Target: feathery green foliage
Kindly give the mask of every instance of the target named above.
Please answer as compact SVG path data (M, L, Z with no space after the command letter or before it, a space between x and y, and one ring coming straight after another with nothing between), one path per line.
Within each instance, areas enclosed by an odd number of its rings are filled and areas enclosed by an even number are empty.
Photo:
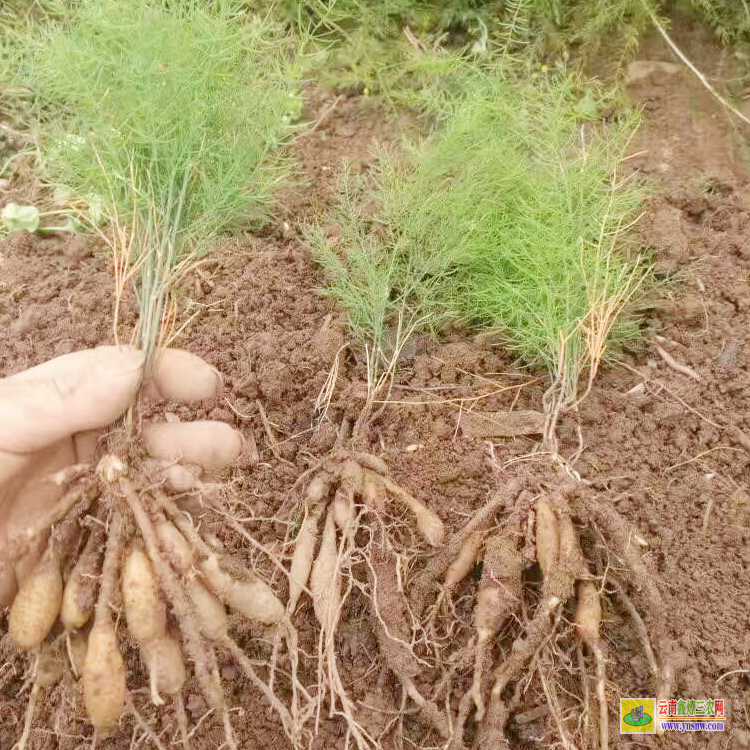
M353 332L380 356L379 366L388 367L399 337L417 329L436 331L455 323L502 333L507 348L530 366L545 368L559 381L566 401L574 400L580 373L596 368L605 337L612 348L638 334L632 318L623 317L609 330L642 279L642 270L622 253L622 228L636 216L641 193L632 186L611 184L635 124L634 115L607 126L596 122L601 100L591 91L581 95L571 78L551 79L537 86L513 87L494 76L476 72L471 93L456 100L439 135L412 150L402 161L381 153L375 191L376 210L346 189L334 220L343 229L335 246L319 234L312 236L316 256L329 275L328 294L336 298L348 314Z
M157 344L157 333L175 271L182 262L203 254L219 232L264 220L275 184L283 173L278 153L294 131L289 119L300 109L299 87L305 61L269 21L238 13L235 3L225 0L207 3L196 0L79 0L68 20L38 25L20 37L16 81L29 91L29 108L39 128L42 174L77 199L103 200L109 213L133 233L133 263L143 261L138 291L141 314L141 345L149 355Z
M641 36L652 25L643 0L502 0L459 0L447 3L430 0L284 0L273 6L273 12L286 23L305 23L316 28L319 36L329 43L330 61L321 74L326 84L342 87L357 87L384 95L392 104L410 104L407 97L424 86L438 87L443 69L457 57L493 62L499 57L524 64L560 58L582 60L591 59L605 42L609 57L621 64L635 53ZM750 0L645 0L658 17L676 8L693 15L711 27L722 42L750 41ZM246 0L249 6L261 12L267 5L259 0Z

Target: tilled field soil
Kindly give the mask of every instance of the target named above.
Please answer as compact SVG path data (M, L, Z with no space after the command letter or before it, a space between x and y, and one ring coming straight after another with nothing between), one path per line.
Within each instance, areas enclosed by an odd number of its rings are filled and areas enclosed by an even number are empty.
M648 668L630 619L614 598L606 600L603 630L608 666L612 746L750 748L747 696L750 667L750 438L750 368L750 185L737 131L686 71L668 74L661 69L631 86L628 93L644 107L644 124L628 166L644 175L655 189L638 231L653 253L660 284L645 318L646 344L605 369L577 415L564 417L558 433L564 456L583 448L575 465L589 492L617 508L648 542L646 559L660 577L665 618L646 624L673 643L679 697L725 698L729 719L726 733L657 738L616 734L618 698L654 694ZM179 343L222 371L225 392L202 410L168 407L177 418L207 417L226 421L243 431L258 452L226 478L235 504L249 531L271 550L280 551L286 528L274 515L290 507L288 493L297 478L332 450L341 420L356 418L364 395L364 364L347 347L342 315L315 291L323 282L301 238L300 225L330 200L344 158L367 170L372 140L395 140L398 130L365 98L314 93L308 109L311 121L333 106L314 132L297 141L296 154L302 187L284 192L272 229L220 247L185 288L201 307ZM369 431L370 450L384 459L398 482L437 512L450 530L458 527L498 489L519 475L542 483L550 472L544 456L532 456L538 437L491 438L467 427L466 411L539 410L545 383L515 368L494 341L457 332L438 343L417 337L408 345L390 400ZM21 235L8 237L0 247L0 375L7 375L73 350L111 342L112 281L102 248L91 239L40 239ZM401 746L396 721L402 692L378 657L378 645L366 600L356 592L347 603L338 632L339 669L366 729L386 747L437 746L440 741L407 709ZM91 741L77 687L68 679L44 695L29 745L32 749L88 747ZM227 659L222 671L242 749L284 749L289 744L260 697ZM552 747L555 735L542 691L526 692L508 734L513 748ZM0 691L0 750L11 747L20 734L26 702L21 661L12 660L0 670L16 670ZM441 636L463 645L471 635L471 579L458 590ZM305 674L313 681L317 629L309 600L296 615ZM281 586L274 569L215 522L206 520L237 553ZM344 724L323 714L315 748L345 748ZM705 71L723 76L722 57L694 34L681 42L698 55ZM268 633L236 623L235 633L249 654L268 655ZM193 736L194 748L215 749L223 742L220 723L207 716ZM150 717L144 671L130 652L130 687ZM336 388L324 419L315 414L316 399L338 360ZM207 709L196 687L184 690L189 721L198 724ZM130 719L102 748L133 748ZM653 40L642 47L641 59L672 60L662 45ZM659 347L695 372L693 378L670 367L655 349ZM415 681L428 696L441 674L428 669ZM175 739L167 712L161 718L165 746ZM135 312L128 302L122 316L123 331L133 324ZM261 424L257 402L265 408L271 432ZM573 698L566 719L575 728Z

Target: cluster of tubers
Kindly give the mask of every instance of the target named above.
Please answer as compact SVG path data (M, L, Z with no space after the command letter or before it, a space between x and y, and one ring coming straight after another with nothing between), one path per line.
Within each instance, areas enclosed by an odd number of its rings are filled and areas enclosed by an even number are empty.
M149 675L149 697L156 707L171 701L185 748L190 738L181 693L190 668L208 705L222 721L229 749L237 748L219 675L216 648L228 653L277 715L293 746L302 747L302 730L316 732L326 695L329 715L341 717L357 750L381 747L362 725L338 671L336 637L345 602L355 587L366 593L382 663L396 678L418 715L448 750L509 748L506 727L517 706L518 685L562 624L571 618L588 711L586 656L593 662L598 715L583 746L607 750L609 742L605 658L601 635L603 575L600 566L585 557L579 536L584 528L620 562L618 578L608 579L623 595L628 584L651 615L658 607L658 594L641 558L639 539L609 505L552 489L532 497L520 480L509 483L460 529L447 535L440 517L392 480L382 459L363 452L340 451L317 467L305 492L288 572L289 592L286 607L266 582L214 548L198 531L190 516L156 486L137 486L117 460L105 455L98 466L99 493L79 489L60 503L44 554L22 585L9 611L9 634L17 648L35 655L32 694L19 750L24 750L38 689L52 684L43 656L50 642L65 642L73 673L80 676L87 715L100 738L116 730L126 709L143 725L128 690L123 640L137 647ZM452 673L463 674L465 689L453 695L436 671L449 653L451 639L433 639L428 634L451 617L441 613L442 602L450 600L477 565L482 565L473 591L473 637L450 656ZM300 654L292 621L304 592L309 594L319 627L317 680L306 688L297 677ZM265 681L231 635L228 611L275 630L274 646ZM660 693L668 693L671 671L666 649L659 667L638 613L627 599ZM410 527L397 512L406 510L423 542L407 551L422 563L406 585L399 560L406 554L404 539L392 530ZM282 638L287 644L291 690L285 704L273 690ZM437 686L429 696L419 682L424 675ZM513 633L510 646L498 660L495 654ZM563 743L570 743L562 720L557 722ZM537 582L529 589L530 570L537 570ZM125 629L118 630L118 612L124 615Z
M195 528L191 519L163 491L138 491L121 468L114 473L98 471L112 480L100 499L90 502L93 495L77 493L80 500L52 531L43 556L21 586L11 606L8 620L9 634L14 644L23 651L37 653L60 622L74 674L80 669L85 708L98 736L105 736L117 728L127 705L136 712L127 691L127 676L115 619L121 603L128 637L137 644L150 677L150 696L154 705L164 705L163 694L172 698L183 738L187 746L187 724L180 694L187 675L183 653L192 663L194 674L208 705L223 719L228 747L236 747L220 680L214 647L221 646L230 652L247 677L264 693L290 733L294 726L288 711L258 677L250 661L230 635L227 609L264 625L281 627L286 610L267 583L212 548ZM169 629L167 602L178 626ZM112 467L111 457L105 455L100 466ZM89 529L79 521L86 512ZM77 557L69 552L81 548Z
M505 727L518 704L518 690L532 678L539 652L555 638L568 603L573 620L572 634L577 642L586 726L589 726L588 679L583 652L584 647L594 662L598 718L590 723L598 735L581 737L585 747L609 748L609 723L606 689L606 663L600 630L602 618L602 582L595 577L581 547L579 528L587 528L596 535L598 545L622 563L622 580L608 579L619 587L622 597L627 582L632 584L650 615L657 618L660 610L658 591L641 558L641 540L615 510L590 497L576 498L559 491L543 491L535 498L514 481L475 514L465 527L449 537L440 553L432 558L414 583L412 603L415 612L423 612L430 593L440 584L441 592L431 613L433 618L442 596L451 593L481 560L481 571L473 612L474 637L454 661L474 668L470 689L459 698L451 738L447 745L450 750L464 750L469 719L473 715L471 747L481 750L494 750L510 747ZM631 610L660 694L669 694L672 675L667 644L660 643L661 666L657 663L640 616L631 604ZM492 654L502 630L518 630L517 623L522 625L497 666L492 669ZM536 569L541 576L533 615L526 617L529 601L525 574ZM550 712L557 720L562 745L573 746L549 694ZM494 516L501 509L507 512L500 526L495 525Z

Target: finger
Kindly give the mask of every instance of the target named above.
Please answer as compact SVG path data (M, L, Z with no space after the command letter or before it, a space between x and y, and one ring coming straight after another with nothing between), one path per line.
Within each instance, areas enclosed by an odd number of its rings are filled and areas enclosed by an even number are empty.
M196 355L182 349L166 349L159 353L153 372L153 382L158 396L164 399L175 400L188 404L192 404L212 398L217 395L221 380L218 371Z
M101 347L65 355L0 381L0 449L12 453L25 453L41 449L74 433L106 426L117 419L134 400L141 378L141 373L144 359L140 351L128 348Z
M146 447L153 458L168 461L183 461L201 466L207 469L220 469L228 466L241 455L244 449L244 438L239 432L223 422L209 421L198 421L194 422L172 423L162 422L149 424L144 427L143 436Z

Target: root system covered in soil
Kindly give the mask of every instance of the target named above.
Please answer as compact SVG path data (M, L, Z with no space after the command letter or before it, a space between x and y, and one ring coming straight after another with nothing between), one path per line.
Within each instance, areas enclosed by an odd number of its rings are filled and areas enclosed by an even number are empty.
M222 420L241 430L247 442L247 463L224 473L170 484L124 427L113 430L98 461L57 475L65 497L9 551L16 556L51 531L42 559L0 626L0 747L75 750L93 743L110 750L134 747L243 748L435 748L618 747L618 699L629 696L725 698L728 731L707 741L710 749L750 746L745 718L750 500L747 495L747 413L750 197L745 169L730 159L736 136L680 74L656 73L630 89L646 108L646 121L629 164L660 186L640 228L662 278L681 277L648 312L648 324L660 332L649 351L625 351L622 367L605 368L577 413L560 414L557 446L574 475L539 451L539 409L546 384L516 370L493 339L450 335L438 343L416 336L406 344L388 401L373 418L361 420L366 367L345 345L341 315L316 293L318 273L292 225L331 198L344 155L367 170L372 137L387 141L395 132L369 100L352 93L310 96L310 120L326 110L326 119L294 147L314 190L283 193L277 229L242 243L227 244L185 282L198 311L184 333L187 348L223 373L224 389L215 399L196 405L167 404L157 418ZM111 278L95 240L14 236L4 241L0 269L0 326L8 333L0 349L0 373L12 374L51 357L108 341ZM642 737L644 747L690 748L689 737ZM522 429L479 430L510 413L526 415ZM707 72L722 65L709 43L693 56ZM643 57L668 59L658 40L645 43ZM120 325L135 325L134 301L124 299ZM316 396L326 390L329 408L316 414Z

